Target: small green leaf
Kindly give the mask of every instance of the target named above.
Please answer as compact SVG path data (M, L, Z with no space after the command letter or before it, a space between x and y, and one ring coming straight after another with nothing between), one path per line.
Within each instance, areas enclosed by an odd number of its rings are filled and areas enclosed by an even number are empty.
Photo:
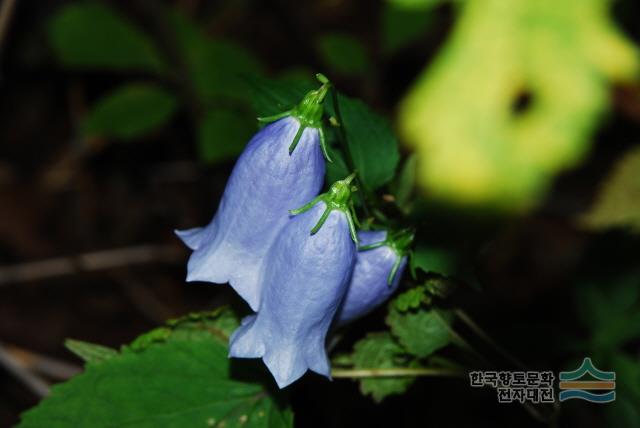
M293 426L293 416L291 410L282 404L283 397L280 392L265 390L259 380L265 370L252 362L232 360L228 359L226 341L217 335L222 325L229 325L229 318L222 313L216 315L204 314L200 317L189 316L171 323L168 335L163 334L149 341L143 348L124 347L120 354L98 364L89 364L83 373L62 384L54 386L50 395L37 406L23 414L20 427L44 427L53 428L80 427L119 427L123 426L142 427L255 427L284 428Z
M274 115L289 110L301 101L308 91L315 89L318 85L309 80L303 79L286 79L282 80L268 79L252 76L245 79L246 83L250 90L252 95L252 104L256 113L260 117L265 117Z
M173 95L155 84L131 83L120 87L110 94L102 98L95 104L83 123L83 131L88 135L96 135L120 139L130 139L141 136L159 127L168 121L177 108L177 102Z
M448 324L451 315L447 312L440 312L434 309L426 310L422 309L414 312L407 312L401 313L392 305L385 322L390 326L392 334L396 337L401 345L410 353L421 358L429 356L434 352L450 343L451 339Z
M350 35L342 33L330 33L320 36L317 42L318 50L326 65L337 73L349 76L364 75L371 67L370 61L364 45L356 38Z
M234 41L208 37L194 22L182 14L176 12L170 16L174 31L180 47L186 58L187 65L196 91L205 99L214 98L225 98L244 103L251 99L251 94L243 80L246 77L261 74L261 66L252 53Z
M417 158L414 153L406 159L393 186L393 193L395 197L395 203L403 212L408 213L411 209L411 200L415 190L415 186L417 165Z
M426 288L423 286L417 286L406 291L400 294L393 300L393 304L396 309L401 312L405 312L411 309L417 309L424 302L428 299L426 292Z
M450 253L442 249L423 245L419 245L411 252L410 263L410 269L414 278L416 277L416 270L420 269L425 272L430 273L436 273L446 275L451 275L454 270L454 261L452 258Z
M355 369L393 368L400 366L396 361L396 356L403 354L403 349L399 346L388 332L381 333L370 333L366 337L355 344L352 358ZM415 378L409 377L400 377L398 378L372 379L364 379L360 380L360 389L363 395L371 395L376 402L380 402L386 397L393 394L402 394L412 384Z
M198 152L201 160L208 163L215 163L225 161L233 158L239 155L256 129L255 120L250 116L227 109L211 109L205 115L200 125L198 136Z
M347 141L347 145L360 179L364 186L370 190L374 190L388 182L394 175L399 159L398 142L386 120L367 107L362 101L338 94L339 114Z
M67 339L64 344L67 349L88 363L100 363L110 359L118 355L118 351L114 349L100 345L82 341L71 339Z
M453 1L451 0L387 0L387 2L399 8L405 9L409 11L415 12L424 10L429 9L447 1Z
M59 60L66 66L88 68L103 68L113 70L140 70L152 72L159 72L165 69L164 64L150 39L144 34L109 8L101 4L89 3L83 4L75 3L67 5L55 14L49 24L49 36L51 44Z
M419 39L429 28L432 25L434 16L430 9L422 10L410 10L393 5L387 4L384 9L382 15L382 51L387 54L393 53L401 49Z

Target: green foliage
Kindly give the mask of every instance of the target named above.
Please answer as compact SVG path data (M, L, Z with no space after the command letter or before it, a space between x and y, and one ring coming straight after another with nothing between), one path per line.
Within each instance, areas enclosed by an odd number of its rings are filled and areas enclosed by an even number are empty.
M393 300L393 304L395 309L400 312L405 312L411 309L416 309L424 303L429 301L429 297L425 286L418 286L410 289L400 294Z
M157 128L168 121L176 110L177 102L172 94L166 91L157 85L144 83L130 83L122 86L100 100L95 104L83 123L83 131L89 135L96 135L121 139L129 139L137 137Z
M616 164L599 191L595 204L581 220L583 225L595 230L617 227L624 227L636 233L640 233L640 147L634 147L623 156Z
M454 261L450 253L444 250L435 247L427 246L423 244L419 244L411 253L410 262L410 269L413 277L415 278L417 270L418 269L428 273L437 273L447 275L451 275L454 271Z
M118 355L117 351L111 348L100 345L72 339L67 339L65 342L65 347L86 362L99 363L110 359Z
M398 142L386 120L374 112L361 101L339 94L337 98L339 106L339 119L346 135L347 148L363 185L369 190L374 190L390 181L394 175L399 161Z
M49 39L59 61L65 66L85 68L107 69L116 71L127 70L139 70L151 72L160 72L165 70L165 65L150 39L120 16L104 5L92 3L81 4L76 3L67 5L58 11L51 21L49 28Z
M412 202L415 190L415 185L417 169L417 157L412 153L404 162L395 180L392 185L392 192L394 196L396 205L402 212L407 213L411 211L412 207Z
M233 365L227 357L226 338L232 322L229 313L217 311L211 314L195 314L170 323L170 327L156 330L134 346L124 347L119 354L99 363L89 361L84 372L65 383L54 387L50 396L33 409L24 413L20 427L108 427L119 426L154 427L192 426L215 427L291 427L293 418L291 411L282 404L283 397L265 389L256 380L261 378L254 365L239 363Z
M447 1L453 1L451 0L387 0L388 3L400 9L405 9L409 11L416 12L431 8L440 4ZM460 0L463 1L468 1L466 0Z
M237 43L227 40L209 38L191 21L186 17L178 13L173 13L170 18L180 48L180 52L184 55L190 75L191 81L199 95L205 99L222 98L233 100L245 104L250 100L250 94L243 78L261 73L261 66L251 53Z
M317 41L318 50L324 62L330 69L339 74L350 76L356 76L365 74L371 67L370 61L365 46L356 37L342 33L328 33L321 36Z
M355 344L352 358L355 369L369 369L392 368L400 366L396 360L404 351L396 342L389 332L383 332L381 333L370 333L366 337ZM374 379L362 379L360 382L360 389L363 395L371 395L376 402L380 402L386 397L392 394L399 394L405 392L408 387L412 384L415 378L407 377L396 377L398 378Z
M433 22L433 13L429 10L410 10L396 6L388 3L383 9L381 26L382 50L385 54L391 54L409 45L420 38L429 28Z
M511 0L468 0L461 4L461 15L451 36L432 65L424 72L404 101L400 114L400 125L406 139L416 150L420 159L419 182L430 192L430 196L453 203L486 206L509 210L523 209L534 204L556 172L574 165L584 157L599 119L609 106L608 87L610 82L636 79L639 69L638 52L616 29L608 15L610 2L605 0ZM515 108L527 95L530 101L525 107Z
M295 106L305 95L309 91L318 86L309 80L299 79L268 79L251 76L245 80L252 93L251 101L256 114L260 117L268 117L288 110Z
M393 304L385 321L389 326L393 335L407 352L421 358L429 356L434 352L450 343L451 339L449 323L452 316L447 312L439 311L435 309L422 309L417 311L405 312L399 312Z
M212 163L229 160L239 155L254 132L256 127L254 119L240 115L226 109L210 109L205 115L200 125L198 136L198 146L199 156L201 160Z

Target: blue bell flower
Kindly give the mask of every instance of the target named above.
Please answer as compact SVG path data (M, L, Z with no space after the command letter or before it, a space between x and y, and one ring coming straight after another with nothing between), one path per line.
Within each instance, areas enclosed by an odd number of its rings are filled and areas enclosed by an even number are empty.
M259 120L266 121L275 121L258 132L250 141L239 158L230 176L216 214L208 226L175 232L193 252L188 263L187 281L203 281L217 283L230 283L239 295L246 300L253 310L258 310L262 277L262 264L268 249L289 219L288 211L301 205L317 195L323 184L325 169L323 154L326 150L321 126L322 104L330 84L325 80L319 89L309 92L298 106L292 110L277 116Z
M351 281L344 299L336 315L335 325L343 325L367 314L384 302L394 293L398 286L407 263L407 250L413 239L413 232L406 230L392 233L383 230L358 232L360 245Z
M267 254L263 277L264 282L259 312L244 319L241 325L230 338L229 356L240 358L262 358L281 389L300 378L308 369L330 378L330 365L325 349L325 340L328 330L347 289L356 257L356 237L352 207L349 201L352 190L350 183L352 176L333 184L329 192L319 196L300 209L291 211L294 215L282 231Z

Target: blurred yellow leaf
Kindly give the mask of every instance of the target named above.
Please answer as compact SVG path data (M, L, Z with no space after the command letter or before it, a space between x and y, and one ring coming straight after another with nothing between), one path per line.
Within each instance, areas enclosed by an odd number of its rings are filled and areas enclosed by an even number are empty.
M581 219L581 223L588 228L603 229L614 227L626 227L637 233L640 233L640 147L635 147L624 155L615 166L609 176L605 181L590 211Z
M418 180L432 197L463 204L478 204L513 210L523 209L533 204L557 171L575 164L587 152L590 138L608 104L608 84L610 80L633 80L638 72L638 53L616 28L609 18L609 0L469 0L462 5L460 18L452 35L433 65L426 70L403 102L400 114L400 124L406 141L417 149L419 160Z

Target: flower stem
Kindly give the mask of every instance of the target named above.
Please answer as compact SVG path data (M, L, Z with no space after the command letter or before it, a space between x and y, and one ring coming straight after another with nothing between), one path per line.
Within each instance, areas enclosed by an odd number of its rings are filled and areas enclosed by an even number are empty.
M454 369L434 367L423 367L419 368L383 368L361 369L333 369L331 375L335 378L353 378L351 379L364 378L395 377L408 377L431 376L449 377L462 378L466 377L466 372Z

